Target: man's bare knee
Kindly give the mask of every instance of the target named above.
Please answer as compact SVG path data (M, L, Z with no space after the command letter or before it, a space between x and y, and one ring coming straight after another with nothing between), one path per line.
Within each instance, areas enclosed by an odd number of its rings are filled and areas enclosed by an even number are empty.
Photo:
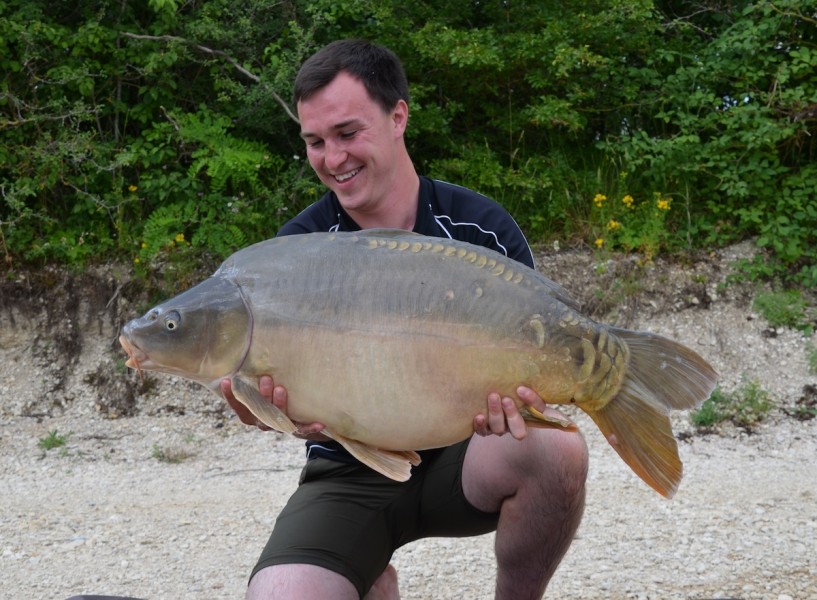
M363 599L365 600L399 600L398 576L395 568L390 563L375 582L370 590Z
M304 564L286 564L266 567L258 571L251 580L245 596L246 600L323 600L327 598L342 600L359 600L359 595L354 585L347 579L338 573L319 566Z
M559 432L558 437L554 441L554 447L560 456L562 468L564 472L563 484L567 493L577 494L583 491L588 472L589 460L587 445L582 435L577 433Z

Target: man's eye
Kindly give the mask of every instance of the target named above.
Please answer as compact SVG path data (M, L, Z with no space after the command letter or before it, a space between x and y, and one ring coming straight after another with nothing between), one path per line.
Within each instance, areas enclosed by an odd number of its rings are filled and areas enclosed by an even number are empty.
M356 135L357 131L355 130L356 131L344 132L340 134L341 139L347 140L352 138Z
M317 141L312 141L307 143L308 147L313 148L318 148L323 144L322 140L315 140Z

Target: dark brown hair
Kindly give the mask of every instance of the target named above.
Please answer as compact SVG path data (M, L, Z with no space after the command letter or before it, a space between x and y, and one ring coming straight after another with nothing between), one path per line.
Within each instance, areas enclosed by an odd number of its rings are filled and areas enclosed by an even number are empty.
M304 62L297 75L294 87L294 99L295 103L306 99L332 82L340 72L346 72L363 83L370 97L386 112L391 111L399 100L409 101L408 83L403 67L398 57L390 49L359 39L347 39L333 42L324 47Z

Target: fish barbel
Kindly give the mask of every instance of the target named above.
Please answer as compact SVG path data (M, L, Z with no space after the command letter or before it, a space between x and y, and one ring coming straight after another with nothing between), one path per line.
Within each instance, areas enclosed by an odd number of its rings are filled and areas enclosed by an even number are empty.
M674 409L692 409L704 401L715 387L717 374L703 358L683 345L657 335L600 324L581 314L578 305L561 287L534 270L481 246L394 230L367 230L353 233L315 233L271 239L238 251L226 260L211 277L126 324L119 339L133 368L164 372L195 380L219 394L219 381L230 377L235 395L262 423L287 434L297 430L293 422L318 422L359 460L395 480L405 481L419 458L415 451L454 444L472 435L474 415L483 412L490 392L515 398L518 385L532 387L547 404L575 404L590 416L619 455L646 483L665 496L673 496L683 472L668 414ZM258 393L257 380L266 373L289 392L286 416ZM564 426L517 400L529 426Z

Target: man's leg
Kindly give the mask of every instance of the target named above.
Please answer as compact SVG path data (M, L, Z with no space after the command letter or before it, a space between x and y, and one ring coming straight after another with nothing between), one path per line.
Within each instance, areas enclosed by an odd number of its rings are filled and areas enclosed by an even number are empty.
M335 597L339 600L359 600L359 596L355 587L349 580L337 573L319 566L303 564L287 564L267 567L260 570L254 575L247 589L245 600L282 600L287 599L318 600Z
M246 594L246 600L292 599L297 600L324 600L328 598L339 600L359 600L358 593L354 585L346 578L330 570L318 566L302 564L288 564L267 567L258 571L251 581ZM390 564L364 598L364 600L399 600L396 570Z
M521 600L540 598L574 537L583 513L588 460L585 442L578 432L563 432L558 430L529 428L527 437L521 441L508 436L471 437L463 467L463 488L466 499L481 511L500 513L495 542L497 565L496 599Z
M390 563L379 577L364 598L364 600L399 600L400 597L398 585L398 575L396 570Z
M394 526L410 527L411 523L411 508L415 502L409 488L413 484L395 482L362 465L348 464L322 458L314 458L304 467L300 484L277 517L274 529L256 564L247 592L247 599L300 600L306 598L359 598L363 595L370 600L393 599L398 597L396 571L388 566L394 548Z

